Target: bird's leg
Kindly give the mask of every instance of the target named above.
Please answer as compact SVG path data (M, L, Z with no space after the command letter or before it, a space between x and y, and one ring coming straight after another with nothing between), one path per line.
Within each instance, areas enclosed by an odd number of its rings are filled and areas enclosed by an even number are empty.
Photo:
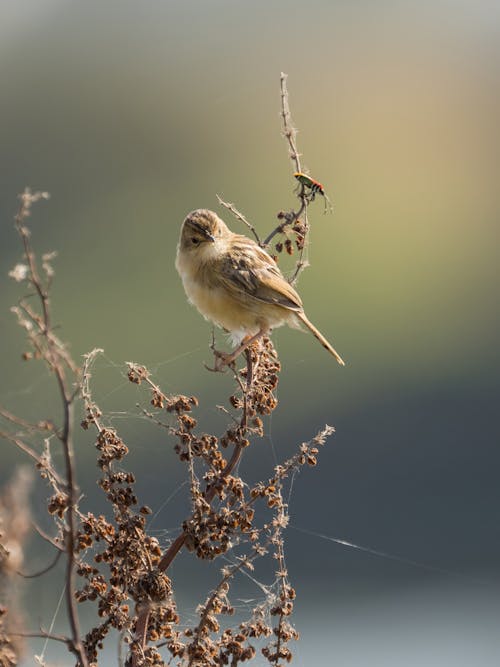
M214 329L212 329L212 341L209 347L212 351L214 355L215 359L214 368L209 367L205 362L204 365L206 369L212 372L225 372L225 366L231 365L231 362L227 363L226 360L229 354L218 350L215 347L215 336Z
M210 345L215 357L215 363L214 368L209 368L205 363L205 367L209 370L215 372L223 372L225 366L231 366L239 355L243 352L248 349L250 345L263 336L267 334L269 330L266 328L261 328L254 336L245 336L238 347L230 353L226 353L215 349L214 344Z
M268 328L261 328L255 335L251 336L247 336L243 339L241 344L231 353L228 355L224 355L224 364L229 365L235 361L237 357L251 345L260 338L268 333Z

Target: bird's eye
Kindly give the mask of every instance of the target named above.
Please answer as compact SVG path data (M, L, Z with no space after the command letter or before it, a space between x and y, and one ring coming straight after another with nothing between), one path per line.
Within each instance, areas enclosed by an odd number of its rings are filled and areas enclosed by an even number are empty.
M196 237L191 237L191 241L194 245L198 245L200 243L200 239Z

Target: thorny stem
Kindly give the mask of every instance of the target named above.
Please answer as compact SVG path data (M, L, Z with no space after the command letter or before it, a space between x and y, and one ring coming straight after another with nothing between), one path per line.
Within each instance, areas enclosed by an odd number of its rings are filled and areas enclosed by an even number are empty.
M296 141L296 130L293 125L289 105L289 100L287 84L287 75L282 72L280 79L282 109L281 113L283 121L284 134L288 142L290 149L290 157L295 166L295 172L301 172L300 154L298 151ZM309 227L307 209L309 201L305 191L305 186L301 183L298 195L301 202L301 206L298 213L294 216L296 218L289 223L292 224L304 214L304 222L307 234ZM306 245L304 237L304 243L301 248L295 270L290 279L290 283L294 285L298 279L300 273L306 265L304 261L304 254Z
M290 150L290 156L295 165L295 172L301 172L300 155L297 149L296 142L296 130L292 122L288 99L287 78L287 74L281 72L280 80L281 98L281 114L283 121L284 135L289 144Z

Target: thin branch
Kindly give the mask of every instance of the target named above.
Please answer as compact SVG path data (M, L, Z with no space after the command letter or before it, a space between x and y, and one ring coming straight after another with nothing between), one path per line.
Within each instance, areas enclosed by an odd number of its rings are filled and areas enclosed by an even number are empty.
M265 239L262 244L263 249L267 247L271 241L277 234L285 232L285 230L299 220L302 214L307 214L307 209L308 201L305 196L302 200L301 206L297 212L293 211L293 210L289 212L284 214L284 221L275 227Z
M20 438L5 431L0 431L0 437L14 444L32 458L36 462L38 467L46 472L49 477L55 481L57 486L65 486L65 481L56 471L52 466L48 467L46 462L43 457L39 455L39 454Z
M42 629L38 632L10 632L11 635L14 636L26 638L35 638L48 639L66 644L72 653L73 651L72 642L71 638L62 635L58 635L47 632Z
M41 335L56 348L58 356L62 358L68 367L75 375L79 374L79 368L75 363L70 355L66 350L64 344L53 332L53 330L45 330L46 324L35 311L30 306L23 298L19 303L19 306L30 319L39 327Z
M136 407L140 409L142 414L158 426L167 430L171 435L175 435L176 431L171 425L165 423L160 420L152 413L146 409L141 406L140 404L136 404ZM219 407L221 406L216 406Z
M287 572L285 561L283 538L282 534L284 529L288 523L288 516L286 512L286 506L283 502L282 493L282 482L281 479L276 489L279 496L280 502L278 513L278 517L275 526L274 535L272 541L276 548L274 556L278 562L278 570L281 605L277 629L274 631L277 637L276 646L276 657L274 662L277 667L279 667L281 655L281 646L283 635L283 624L286 617L284 606L285 601L287 598L287 590L289 586L286 574Z
M66 549L62 545L49 535L35 522L33 522L33 526L38 534L46 541L58 550L64 553Z
M4 417L8 421L24 429L31 431L54 431L55 427L53 423L49 421L43 421L36 423L32 423L25 420L10 412L4 408L0 406L0 416Z
M220 205L221 205L227 209L239 220L250 229L257 243L262 247L265 245L261 243L259 236L255 228L245 217L242 213L238 211L233 203L226 202L217 194L217 198Z
M100 411L92 399L90 384L91 374L90 370L97 356L103 353L103 350L99 348L95 348L94 350L84 355L84 362L82 372L81 393L88 416L91 419L99 433L101 433L103 429L99 421L101 415Z
M284 128L283 133L288 142L290 150L290 157L295 166L295 172L301 172L300 156L296 144L296 139L297 129L293 126L288 98L287 79L288 75L282 72L280 77L281 97L281 114Z

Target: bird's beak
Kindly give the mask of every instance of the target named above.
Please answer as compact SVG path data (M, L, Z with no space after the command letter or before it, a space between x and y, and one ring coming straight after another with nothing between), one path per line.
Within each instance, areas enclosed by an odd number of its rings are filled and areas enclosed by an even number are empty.
M204 226L200 224L195 221L189 221L189 224L208 241L213 242L215 242L215 238Z

